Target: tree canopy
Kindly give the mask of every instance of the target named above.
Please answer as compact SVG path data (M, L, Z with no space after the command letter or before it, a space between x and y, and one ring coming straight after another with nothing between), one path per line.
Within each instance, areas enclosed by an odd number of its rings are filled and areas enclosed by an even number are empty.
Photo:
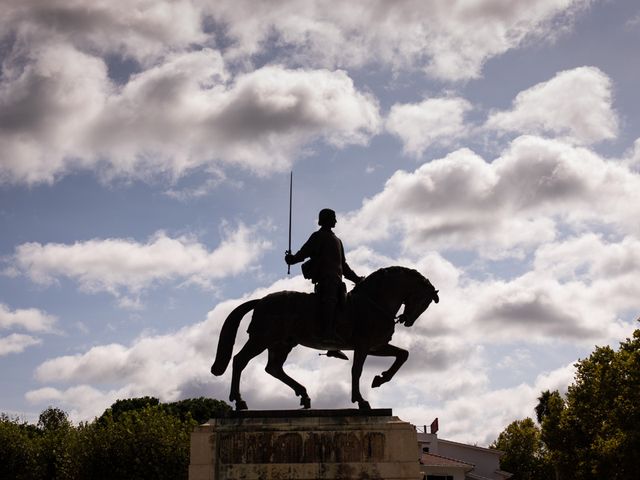
M501 461L501 467L516 474L515 479L549 478L545 476L532 476L534 458L546 458L555 469L556 479L569 479L592 480L598 479L621 480L637 478L637 458L640 453L640 330L636 330L632 337L621 343L619 349L615 350L608 346L597 347L590 356L577 362L575 378L564 397L557 391L542 391L535 410L539 427L530 419L513 422L499 436L493 446L506 452Z
M66 480L90 478L95 480L154 479L186 479L188 472L190 434L194 426L211 418L223 416L231 408L224 402L202 397L163 404L154 396L117 400L98 418L91 422L74 426L65 411L50 406L41 413L36 426L0 413L0 480L34 480L55 479Z

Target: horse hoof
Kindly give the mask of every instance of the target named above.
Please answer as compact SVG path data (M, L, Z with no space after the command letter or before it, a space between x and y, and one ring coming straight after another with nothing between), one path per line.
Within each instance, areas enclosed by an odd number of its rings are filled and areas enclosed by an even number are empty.
M301 405L303 409L310 409L311 403L310 398L308 397L304 397L300 399L300 405Z
M379 375L378 375L374 377L374 378L371 385L372 388L376 388L385 383L385 380L383 376Z
M371 407L368 401L364 400L360 401L358 401L358 406L360 410L364 410L366 411L371 410Z
M246 402L243 400L240 400L236 401L236 411L247 410L248 410L248 406Z

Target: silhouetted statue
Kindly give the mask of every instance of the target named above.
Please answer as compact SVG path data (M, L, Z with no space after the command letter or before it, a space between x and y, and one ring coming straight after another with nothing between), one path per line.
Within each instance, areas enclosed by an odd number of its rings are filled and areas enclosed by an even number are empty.
M343 307L346 294L346 287L342 280L343 276L356 284L360 283L364 278L357 275L349 266L346 261L342 242L332 231L336 224L336 212L327 208L320 211L318 217L318 224L321 228L312 234L307 241L295 255L289 253L285 254L285 261L289 266L309 259L302 267L304 277L311 280L315 284L314 292L317 294L321 319L322 330L320 334L328 338L333 337L337 334L336 330L335 319L338 307ZM349 359L340 351L329 351L326 355L347 360Z
M322 321L315 313L315 294L286 291L270 294L260 299L250 300L235 308L227 318L222 326L215 360L211 368L212 375L222 375L230 362L236 335L242 318L250 311L254 311L248 330L249 339L233 359L230 401L234 402L237 410L248 409L240 394L240 378L243 370L251 359L268 349L268 359L266 371L292 388L304 408L310 408L310 400L305 387L284 373L283 365L290 351L299 344L312 348L334 350L338 349L355 351L352 369L352 402L357 402L360 409L370 409L369 403L360 394L359 383L365 358L369 355L396 357L390 368L373 379L372 387L377 387L389 381L408 358L408 352L390 344L396 322L410 327L432 302L439 302L438 292L430 282L418 272L404 267L395 266L378 270L361 282L348 294L345 307L339 314L340 319L336 324L339 335L329 338L317 335L317 322ZM403 304L405 309L401 315L395 316Z

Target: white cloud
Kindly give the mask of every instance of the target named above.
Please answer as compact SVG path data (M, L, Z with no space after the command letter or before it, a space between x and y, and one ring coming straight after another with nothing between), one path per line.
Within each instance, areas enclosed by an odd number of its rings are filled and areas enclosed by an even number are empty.
M20 353L29 347L40 344L42 340L29 335L14 333L4 337L0 337L0 356L2 356L14 353Z
M417 104L396 104L392 106L386 122L386 130L402 139L404 153L420 157L429 146L436 143L448 145L467 133L467 129L464 123L464 115L471 107L470 103L462 98L457 97L453 98L441 98L427 99Z
M381 192L364 201L360 209L346 215L341 227L351 242L365 243L388 239L397 233L407 251L423 251L427 249L469 250L479 249L485 255L492 257L521 254L556 237L558 224L578 230L585 224L602 224L614 226L622 232L637 233L638 225L636 219L640 214L640 176L621 163L604 159L587 149L575 147L560 141L524 136L513 141L500 157L489 163L467 149L461 149L442 158L424 164L412 173L398 171L389 179Z
M106 66L102 60L80 52L63 44L47 44L33 49L24 57L5 60L3 64L3 74L0 80L0 181L6 183L20 182L29 184L52 181L72 168L86 167L88 159L82 157L82 151L79 147L85 140L87 129L103 109L106 98L111 88L106 78Z
M377 103L371 95L359 92L346 72L322 70L292 70L276 65L236 76L231 82L219 53L209 49L169 56L161 63L131 77L126 85L117 88L107 77L107 67L101 59L80 52L64 44L51 44L5 63L7 70L0 86L0 141L3 153L0 159L0 181L7 183L50 183L71 171L82 169L98 170L108 177L149 178L166 176L174 179L198 167L210 169L235 164L261 175L287 168L309 143L320 140L338 148L354 144L364 144L378 131L380 122Z
M244 0L194 1L183 0L150 2L146 0L53 0L43 3L36 0L5 0L0 27L0 34L11 36L27 48L34 43L48 42L53 39L103 54L115 54L134 58L148 66L167 54L188 50L195 45L216 46L224 32L230 45L226 56L243 61L275 45L284 48L277 61L334 68L341 66L358 67L376 61L396 68L421 69L437 77L456 80L478 77L485 61L521 45L530 38L546 38L570 27L573 13L590 4L589 0L533 0L526 3L489 0L461 0L452 5L449 0L430 1L408 0L397 2L355 0L348 2L333 0L286 1L262 3Z
M422 69L447 80L479 77L483 62L521 44L527 38L545 35L570 21L572 11L589 3L585 0L538 0L526 3L459 1L453 8L447 0L428 2L409 0L391 5L386 2L287 1L260 5L244 1L203 2L180 0L176 1L88 2L83 0L42 2L13 0L7 3L0 24L0 37L7 39L0 89L0 183L48 184L76 170L98 171L107 177L166 178L173 180L198 167L210 171L233 163L260 174L286 169L317 140L338 147L364 144L381 129L377 103L372 95L358 91L347 74L335 68L364 66L373 59L393 68ZM405 151L418 156L432 142L463 133L460 118L467 106L462 100L436 105L437 99L424 106L397 105L388 127L405 142ZM111 79L113 58L139 60L135 74L123 81ZM596 114L574 128L576 134L608 136ZM248 73L237 69L250 67L250 56L267 50L274 57L273 64ZM443 108L453 116L436 127L429 112ZM407 116L419 118L408 125Z
M524 3L488 0L480 1L463 0L453 4L448 0L429 1L411 0L390 3L382 0L372 2L364 0L345 2L330 0L321 0L301 2L289 1L256 5L254 1L233 1L216 2L209 12L227 27L227 34L237 42L229 55L241 56L258 52L272 41L279 45L290 47L283 50L296 61L303 63L359 67L374 61L400 69L423 69L430 75L449 80L456 80L478 77L485 61L520 45L528 38L552 35L570 23L571 13L590 2L579 0L537 0Z
M625 164L629 165L629 167L636 170L636 171L640 170L640 138L636 139L632 148L627 152L625 156L622 160Z
M560 72L550 80L541 83L521 92L516 96L511 110L494 112L490 115L486 123L486 128L507 132L513 132L543 134L545 133L569 137L574 141L584 144L590 144L603 140L615 138L618 130L617 116L612 106L612 94L611 79L596 67L582 67Z
M590 348L594 342L607 342L627 336L633 326L618 317L626 310L639 308L640 291L629 278L630 272L603 275L604 267L617 259L637 254L637 242L600 243L591 253L587 271L599 278L593 280L589 274L577 280L567 274L572 267L578 275L585 268L561 252L571 249L571 240L550 245L531 270L509 281L494 280L479 282L435 253L419 257L416 261L387 258L363 247L347 254L351 262L362 270L378 268L377 263L416 266L441 290L441 303L431 306L412 328L397 327L393 343L410 351L409 361L388 388L372 389L368 387L372 377L388 367L389 359L368 358L361 384L364 395L375 405L392 405L406 420L423 423L424 412L440 412L447 422L449 432L459 438L486 439L498 433L507 423L535 406L535 398L543 388L566 388L572 372L563 367L562 374L544 375L536 381L500 390L491 390L489 353L496 345L545 343L549 349L565 350L568 346ZM209 313L204 321L165 335L143 335L129 345L113 344L95 346L83 353L48 359L36 369L36 378L43 383L70 384L67 390L45 387L27 395L31 400L45 403L51 399L58 399L86 419L98 413L117 398L147 395L155 395L166 401L203 395L227 399L231 369L221 377L213 377L209 372L219 331L224 319L241 301L281 290L309 291L310 285L300 275L279 281L250 293L242 299L222 302ZM291 353L286 365L289 375L304 381L315 407L335 408L349 405L350 363L319 357L313 350L298 348ZM265 358L264 354L253 360L243 374L242 393L251 405L263 408L295 408L298 400L288 388L264 372ZM102 401L90 408L83 404L83 399L70 394L73 388L85 386ZM247 316L244 320L235 343L236 352L246 340ZM610 296L620 285L626 285L624 303ZM494 406L485 410L471 407L474 397ZM515 365L531 361L523 357L510 360ZM463 430L477 421L486 427L483 433L481 426ZM546 261L553 261L559 269L547 269Z
M92 420L118 399L132 398L125 393L127 392L115 390L107 392L103 392L89 385L77 385L64 390L51 387L47 387L30 391L25 396L26 400L34 405L64 405L65 408L72 407L67 412L71 420L75 422Z
M157 232L146 244L127 239L96 239L69 245L29 243L18 245L13 259L13 267L35 282L46 285L62 277L75 279L83 289L89 291L107 291L119 297L123 290L135 294L160 282L176 281L210 287L219 279L245 272L271 244L259 236L258 227L248 227L241 224L234 230L228 229L224 234L222 241L215 250L209 251L206 246L189 237L184 236L175 238L168 237L164 232Z
M51 332L58 319L54 316L35 308L23 309L18 309L11 311L7 305L0 303L0 328L21 328L31 332Z
M141 61L149 62L169 52L188 48L194 44L210 42L209 36L203 32L203 12L196 2L188 0L155 1L139 0L50 0L43 2L36 0L8 0L3 3L3 15L0 21L0 33L14 35L17 43L29 46L35 43L45 43L54 40L72 44L83 49L97 51L103 54L121 54L126 57L133 57Z
M530 384L524 383L508 388L492 390L488 388L477 390L467 390L440 407L423 403L407 408L396 410L404 418L415 418L414 423L420 425L431 422L433 418L438 417L440 427L439 436L445 439L486 446L493 442L504 428L512 421L535 416L534 409L541 392L546 389L565 391L567 386L573 381L574 369L571 364L541 374ZM424 419L425 412L429 412L430 418Z

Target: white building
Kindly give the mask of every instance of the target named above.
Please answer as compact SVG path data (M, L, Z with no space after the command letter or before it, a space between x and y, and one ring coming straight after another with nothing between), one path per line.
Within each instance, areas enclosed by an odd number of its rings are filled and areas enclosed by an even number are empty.
M511 477L510 473L500 470L498 461L504 452L497 450L455 442L437 438L438 423L436 418L430 427L419 428L417 433L420 456L420 467L424 480L505 480Z

